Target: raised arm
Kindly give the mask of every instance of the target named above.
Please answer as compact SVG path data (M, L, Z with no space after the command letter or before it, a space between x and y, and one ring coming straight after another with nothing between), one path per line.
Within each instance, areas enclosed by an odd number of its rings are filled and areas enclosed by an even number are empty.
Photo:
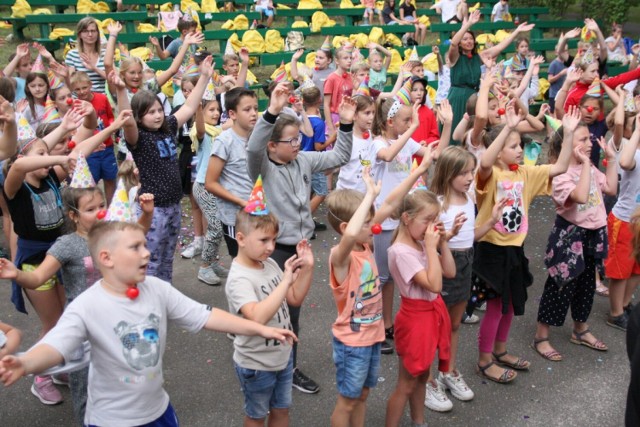
M584 21L586 28L594 32L595 32L597 38L600 51L600 60L606 61L608 54L607 48L604 36L596 21L587 17Z
M539 69L540 64L544 63L544 56L536 56L530 60L529 67L519 86L515 91L516 97L520 98L524 92L528 89L531 82L534 74L537 76Z
M437 111L437 115L438 121L442 124L443 128L441 135L434 154L435 159L439 158L440 155L444 149L448 147L451 139L451 129L453 121L453 112L448 100L445 99L441 102L440 107Z
M565 114L565 106L569 90L582 76L582 71L580 68L576 68L569 72L562 86L556 95L556 104L557 108L555 110L556 114L559 119L562 119Z
M606 161L606 167L605 171L606 179L605 185L602 189L603 193L612 196L616 196L618 189L618 178L616 157L616 153L612 146L606 143L604 137L599 137L598 143L605 154Z
M31 156L19 157L10 167L5 180L4 187L4 191L7 197L11 200L16 195L25 180L27 173L33 171L43 168L59 165L69 166L72 161L69 156L46 156Z
M0 137L0 160L8 159L16 153L17 149L17 129L15 117L15 112L11 104L6 100L0 96L0 120L3 124L3 131Z
M109 37L107 43L105 51L104 64L105 70L107 77L115 68L114 61L117 38L119 33L122 29L122 26L119 22L115 21L109 24L107 28L108 33ZM109 82L109 88L112 93L116 92L116 88L111 85L111 82Z
M195 87L185 102L174 114L178 123L178 127L180 127L190 119L195 114L199 104L200 104L207 85L213 73L212 62L214 57L210 56L203 60L200 66L200 76Z
M506 113L506 124L495 140L492 142L482 156L478 173L479 179L484 182L491 176L493 167L499 156L510 133L516 131L517 124L521 121L521 117L515 112L515 109L512 104L507 106Z
M567 46L568 40L580 36L581 32L581 28L574 28L566 33L562 34L561 35L556 46L556 52L560 52L564 51L565 47Z
M245 87L249 66L250 61L249 52L247 48L244 47L239 50L239 55L241 62L240 70L239 70L235 85L235 87Z
M167 50L163 50L161 46L160 45L158 38L153 36L149 36L149 41L154 47L155 53L156 51L156 56L163 60L169 57L170 55L169 51Z
M301 49L296 50L292 57L291 62L291 76L294 80L298 80L299 78L298 65L298 61L302 56L304 53L304 48L299 48Z
M3 72L4 76L11 77L21 60L26 56L30 54L29 49L29 43L22 43L16 47L16 54L12 60L4 67Z
M636 122L634 131L628 143L624 145L621 151L618 162L620 166L623 170L630 171L634 170L636 167L635 154L639 144L640 140L640 114L638 114L635 119Z
M108 127L91 137L76 145L72 152L79 155L80 153L87 157L97 149L99 145L103 143L107 139L115 132L121 128L128 120L132 118L132 114L131 110L121 110L118 116Z
M10 280L14 280L23 288L32 290L39 287L60 270L61 266L60 262L53 255L46 255L45 259L38 266L35 270L27 272L19 269L9 260L2 258L0 261L0 278Z
M447 54L448 60L450 67L453 67L457 62L459 58L459 45L463 38L464 34L470 30L471 26L480 21L480 11L476 10L464 18L460 30L456 32L452 38Z
M581 115L578 107L572 106L563 118L563 140L560 153L559 153L558 158L555 164L551 165L549 172L549 177L552 178L566 172L568 168L571 159L572 153L573 136L581 117Z
M111 70L108 76L109 84L117 90L117 97L118 109L121 111L126 110L130 110L131 108L125 84L115 70ZM127 144L134 147L137 145L139 133L137 124L133 117L130 117L123 125L122 127L125 140Z
M523 33L531 31L535 26L535 24L529 24L525 22L520 24L517 28L498 44L490 48L484 50L481 55L486 57L495 58L506 48L514 41L516 37Z
M173 60L169 68L162 72L157 78L158 86L161 87L178 72L183 60L191 45L196 45L201 44L204 40L204 35L198 32L196 33L191 33L186 35L183 43L175 58Z
M392 161L395 158L405 145L419 126L419 119L418 110L420 106L417 102L413 106L413 113L411 121L411 126L401 135L390 146L382 148L377 152L376 156L378 160L382 160L388 162Z

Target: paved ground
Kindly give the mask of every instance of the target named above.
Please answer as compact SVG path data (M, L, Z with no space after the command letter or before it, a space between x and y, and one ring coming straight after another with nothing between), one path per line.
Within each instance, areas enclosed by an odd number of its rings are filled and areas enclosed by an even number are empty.
M622 426L629 372L623 333L605 325L606 299L597 296L590 322L594 333L609 345L610 351L603 354L587 348L570 344L570 325L554 330L553 343L565 356L565 361L558 363L547 362L533 352L529 346L534 332L537 307L545 277L542 264L542 256L553 217L553 209L549 199L539 199L531 208L531 231L526 247L536 280L531 290L525 316L516 319L513 324L510 349L513 353L527 357L532 363L531 371L520 375L513 384L505 385L488 383L473 373L477 354L477 325L462 327L459 367L477 396L471 403L454 402L453 412L439 414L426 410L426 416L431 426L447 425L452 426ZM166 387L183 426L237 426L242 424L242 398L231 362L232 344L223 334L204 332L193 336L175 328L171 330L164 360ZM337 241L333 231L320 232L313 245L317 260L314 284L304 304L299 363L305 373L320 382L321 390L318 395L305 395L294 390L290 425L307 427L328 425L336 394L331 349L330 326L335 316L335 309L327 283L327 255L329 247ZM0 426L68 426L73 424L69 391L63 390L67 402L54 407L45 407L29 393L30 381L22 380L10 389L0 389ZM194 262L175 258L175 286L191 297L226 309L223 287L206 287L195 279L197 266ZM366 425L375 427L384 425L386 400L395 385L397 356L384 356L378 386L370 395ZM9 301L9 287L5 281L0 288L0 318L24 330L23 349L35 342L38 322L34 315L25 316L16 312ZM403 420L403 425L410 425L408 413Z

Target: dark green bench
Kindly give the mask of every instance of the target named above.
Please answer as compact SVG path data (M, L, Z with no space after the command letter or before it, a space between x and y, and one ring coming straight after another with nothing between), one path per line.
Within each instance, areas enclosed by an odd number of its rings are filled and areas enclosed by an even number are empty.
M73 24L78 22L83 18L87 16L91 16L98 20L104 20L108 18L112 18L117 17L117 21L123 22L127 32L132 33L136 31L135 23L140 22L148 22L150 18L145 10L144 12L119 12L115 17L113 13L74 14L37 15L28 15L25 19L27 25L39 25L40 29L40 37L48 40L52 25L61 24Z
M580 20L546 20L544 21L539 21L535 22L536 26L531 32L531 37L536 39L540 39L544 38L544 32L555 29L568 30L575 28L579 28L584 26L584 22Z
M471 30L480 33L495 32L499 30L512 30L517 26L512 22L478 22L472 26ZM452 33L459 30L461 27L460 23L436 23L432 24L431 23L430 32L439 34L439 39L442 41L450 39Z
M524 16L529 17L525 20L529 22L535 22L540 15L547 15L551 12L548 7L510 7L509 12L514 19L517 15L520 19L520 22L525 22ZM493 9L493 7L481 7L480 10L486 21L490 22Z
M347 35L360 33L369 34L371 26L335 26L331 27L322 27L320 34L324 36L328 35L332 36L341 35ZM387 25L385 26L376 26L382 29L385 34L391 33L392 34L403 34L416 31L414 25Z

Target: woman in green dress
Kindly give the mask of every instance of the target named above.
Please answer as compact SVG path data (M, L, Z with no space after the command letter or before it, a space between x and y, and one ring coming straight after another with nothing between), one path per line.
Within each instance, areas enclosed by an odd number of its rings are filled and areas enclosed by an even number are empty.
M477 51L477 45L473 32L469 29L480 20L480 11L476 10L463 20L461 29L453 35L447 55L447 60L450 70L451 87L448 96L454 115L452 128L454 129L462 118L466 109L466 103L470 96L478 91L480 81L482 64L492 65L495 59L520 33L527 32L534 28L534 24L522 23L507 37L498 44L479 53ZM451 141L457 145L460 141Z

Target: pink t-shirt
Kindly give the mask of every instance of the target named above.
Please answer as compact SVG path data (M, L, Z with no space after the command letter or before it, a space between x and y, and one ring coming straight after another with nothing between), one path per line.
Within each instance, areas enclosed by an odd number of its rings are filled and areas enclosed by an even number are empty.
M331 97L330 107L331 113L338 113L338 107L344 95L351 96L353 91L353 82L350 73L346 73L346 78L336 72L332 72L326 80L324 86L324 95L330 95Z
M607 216L603 199L602 189L606 182L606 176L594 166L591 164L591 176L588 200L585 204L581 204L572 202L569 197L576 187L580 177L582 169L582 165L570 165L566 173L554 177L552 183L552 196L556 206L556 212L566 220L580 227L593 230L606 226Z
M382 321L382 297L377 268L373 254L369 247L365 244L365 251L352 251L348 274L343 282L339 284L334 275L331 260L337 247L332 248L329 259L330 277L330 283L338 312L338 316L332 327L333 336L344 344L353 347L363 347L373 345L384 340L384 325Z
M419 251L403 243L395 243L387 249L388 253L389 270L400 292L401 296L412 299L418 299L432 301L436 299L438 294L429 291L414 283L413 279L416 274L427 268L427 260L424 251Z

